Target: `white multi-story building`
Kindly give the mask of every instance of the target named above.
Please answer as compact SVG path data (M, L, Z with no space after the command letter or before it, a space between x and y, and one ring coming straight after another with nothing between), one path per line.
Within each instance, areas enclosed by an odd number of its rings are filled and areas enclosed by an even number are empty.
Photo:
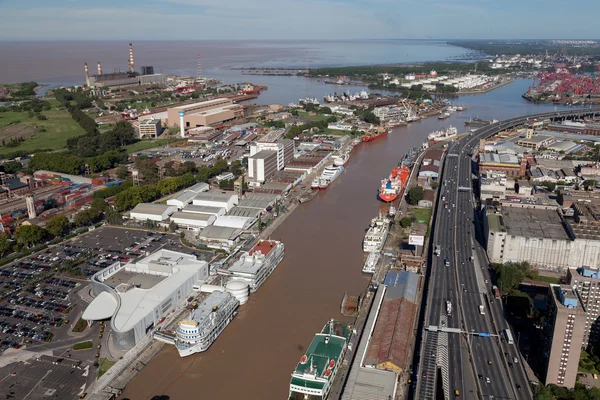
M294 157L295 146L293 140L285 139L280 139L276 141L258 141L250 146L250 156L248 159L248 172L249 184L259 185L265 182L273 173L284 169L285 165L292 161Z
M487 253L490 261L498 263L513 262L528 262L534 267L559 271L563 271L567 268L574 268L594 266L600 265L600 226L587 224L581 220L577 223L570 223L562 217L561 212L554 206L546 206L522 204L511 205L505 202L501 209L492 208L487 210L484 228L486 233Z

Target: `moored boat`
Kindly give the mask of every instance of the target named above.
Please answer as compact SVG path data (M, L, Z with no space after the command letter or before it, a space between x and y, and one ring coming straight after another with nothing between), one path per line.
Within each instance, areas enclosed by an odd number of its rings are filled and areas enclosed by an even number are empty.
M399 196L407 181L410 174L410 168L405 165L400 165L402 166L395 167L390 174L390 176L382 181L382 185L379 190L379 197L382 201L389 202L393 201Z
M325 168L319 178L319 189L326 189L333 181L339 177L344 170L344 166L338 166L332 165ZM314 185L314 180L313 183Z
M386 129L380 128L375 130L371 130L364 134L361 138L362 142L368 142L384 137L388 134L388 130Z

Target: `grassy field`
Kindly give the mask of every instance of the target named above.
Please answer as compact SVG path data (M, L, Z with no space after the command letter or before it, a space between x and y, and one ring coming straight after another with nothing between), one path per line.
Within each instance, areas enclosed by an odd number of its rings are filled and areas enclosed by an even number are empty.
M92 341L83 341L85 342L80 342L73 345L73 350L81 350L90 349L94 346L93 345Z
M172 139L164 139L146 140L142 140L133 144L124 147L128 153L133 153L144 150L149 149L166 145L167 143L171 143L180 141L182 139L174 138Z
M432 210L431 208L412 208L410 212L410 214L417 222L422 223L429 224L430 218L431 218Z
M303 119L307 119L311 121L319 121L326 120L332 115L327 116L322 114L310 115L309 113L302 111L298 111L298 117Z
M85 320L81 318L80 318L75 325L72 330L72 332L74 332L79 333L84 331L88 326L88 322Z
M100 358L99 361L98 374L98 378L100 377L110 369L115 363L114 361L109 360L105 358Z
M58 150L66 147L67 139L85 134L85 132L71 117L67 111L51 110L41 113L49 119L41 121L35 117L30 118L27 112L6 112L0 113L0 143L3 139L7 142L12 138L19 137L23 137L27 139L15 147L0 147L0 154L10 153L18 150L31 151L38 149L49 149ZM45 132L39 131L45 128Z
M324 132L325 134L330 135L334 135L332 136L339 135L351 135L352 133L351 131L341 130L326 128Z

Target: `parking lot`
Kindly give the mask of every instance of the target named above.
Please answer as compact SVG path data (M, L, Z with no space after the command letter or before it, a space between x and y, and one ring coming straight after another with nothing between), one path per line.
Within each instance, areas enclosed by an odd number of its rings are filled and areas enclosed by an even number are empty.
M7 399L26 399L30 400L47 399L76 399L83 392L91 370L89 364L56 357L43 356L29 361L12 364L0 369L1 382L0 387L0 397Z
M87 284L90 277L95 273L117 261L124 263L132 262L162 248L197 255L199 259L208 261L214 256L213 252L194 250L182 245L177 235L110 227L102 227L79 236L63 244L57 245L8 265L0 268L0 290L5 294L0 306L0 354L10 348L18 349L24 346L31 348L54 348L56 343L67 338L70 330L87 305L77 292Z

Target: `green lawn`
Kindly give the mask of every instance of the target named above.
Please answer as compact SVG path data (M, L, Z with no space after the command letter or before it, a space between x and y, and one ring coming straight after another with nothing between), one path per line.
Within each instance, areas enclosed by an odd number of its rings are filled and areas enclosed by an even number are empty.
M134 153L139 151L163 146L169 143L178 142L182 140L178 138L168 139L142 140L133 144L124 147L128 153Z
M309 113L302 111L298 111L298 114L299 118L307 119L311 121L319 121L326 120L332 115L326 116L322 114L310 115L309 114Z
M332 136L339 135L352 135L352 132L350 131L342 130L338 130L334 129L326 128L324 133L328 135L334 135Z
M79 333L84 331L88 326L88 322L85 320L81 318L79 318L72 330L72 332L74 332Z
M83 341L85 342L80 342L73 345L73 350L81 350L90 349L94 346L93 345L92 341Z
M109 360L105 358L100 358L99 361L98 374L98 378L100 377L110 369L115 363L114 361Z
M0 147L0 154L9 153L19 150L28 151L32 151L38 149L50 149L57 150L65 148L68 139L77 136L85 134L85 132L71 117L67 111L52 110L41 112L49 119L42 121L39 120L35 117L29 119L28 112L6 112L0 113L0 143L3 138L3 132L8 138L13 136L4 129L10 129L17 124L24 129L36 127L37 131L33 136L29 137L17 147ZM45 128L45 132L38 131Z
M558 278L549 276L539 276L533 281L538 281L547 282L553 284L559 284L560 282L560 280Z
M431 208L412 208L409 213L411 217L415 219L417 222L422 223L429 224L430 218L431 218L432 210Z

